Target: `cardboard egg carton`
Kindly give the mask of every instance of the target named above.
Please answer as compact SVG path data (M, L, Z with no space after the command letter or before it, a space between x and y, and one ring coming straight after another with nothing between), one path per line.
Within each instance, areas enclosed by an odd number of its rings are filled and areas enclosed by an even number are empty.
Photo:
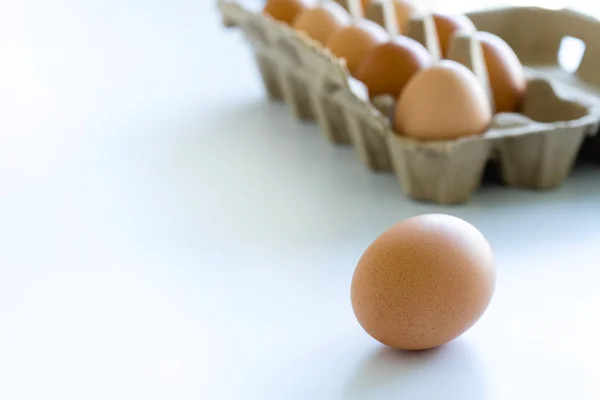
M271 98L285 100L299 119L316 119L326 137L334 143L352 143L365 166L376 171L394 171L405 193L413 198L447 204L466 202L480 184L486 165L491 161L499 164L503 181L510 186L541 189L555 187L565 179L571 169L584 137L597 132L599 116L596 85L600 85L600 73L593 74L593 63L596 57L600 66L600 50L588 49L576 74L567 74L558 66L557 53L563 36L573 36L593 44L592 36L600 30L600 23L570 11L553 11L537 8L508 8L476 12L469 15L479 30L492 32L506 40L527 67L528 87L520 114L497 114L490 129L482 135L449 141L422 142L399 135L393 131L391 122L394 99L383 97L368 100L365 87L349 76L344 62L304 35L236 2L221 0L219 5L227 25L239 25L252 45L266 89ZM479 43L471 34L460 34L453 42L449 57L469 67L488 89L486 69ZM431 17L417 16L411 20L407 35L420 42L437 58L440 54L434 25ZM376 0L365 13L368 18L380 24L393 33L397 28L389 2ZM352 1L339 1L350 9Z
M350 136L345 124L345 116L333 97L340 87L348 87L348 73L344 64L322 46L303 34L262 14L261 8L251 8L248 4L234 0L219 0L218 5L222 14L224 25L228 27L236 26L242 29L251 46L268 96L273 100L283 101L289 105L294 115L300 120L317 121L327 139L335 144L350 144ZM348 9L354 9L356 14L360 12L356 0L341 0L336 1Z

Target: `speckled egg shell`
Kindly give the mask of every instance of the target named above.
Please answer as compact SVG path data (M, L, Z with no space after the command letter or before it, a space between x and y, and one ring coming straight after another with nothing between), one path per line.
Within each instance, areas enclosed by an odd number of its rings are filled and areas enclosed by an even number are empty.
M351 299L354 312L360 324L373 338L390 347L406 350L418 350L436 347L454 339L471 327L482 315L490 302L495 286L495 268L492 249L486 239L475 227L456 217L438 214L431 214L414 217L396 225L385 232L370 245L359 261L352 280Z

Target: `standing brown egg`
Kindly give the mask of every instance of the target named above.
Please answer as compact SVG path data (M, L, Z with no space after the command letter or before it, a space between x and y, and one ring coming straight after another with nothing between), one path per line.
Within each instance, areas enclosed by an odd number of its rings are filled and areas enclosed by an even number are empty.
M433 62L431 54L427 51L423 45L412 39L402 36L396 36L390 41L382 44L373 49L364 59L356 69L355 77L366 85L369 91L369 95L372 97L379 95L387 94L397 97L402 91L405 85L415 73L424 68L430 66Z
M326 44L332 53L338 57L346 60L348 70L353 74L366 55L378 45L383 43L389 40L389 35L380 25L368 20L361 20L355 24L343 28L331 35Z
M315 8L306 10L300 14L294 22L293 27L297 30L305 33L311 38L324 46L331 35L342 28L351 24L352 19L349 13L340 5L334 2L326 2Z
M353 310L360 324L373 338L390 347L406 350L418 350L436 347L453 340L475 324L485 311L491 299L495 286L495 267L492 249L483 235L473 226L459 218L440 214L432 214L413 217L390 228L371 244L359 261L352 280L351 299Z
M264 8L263 12L268 15L277 20L285 23L291 25L298 15L307 9L311 8L315 1L307 0L268 0Z
M477 37L480 41L489 76L489 81L493 95L496 112L515 112L519 107L526 90L526 80L523 67L517 56L510 46L501 38L493 34L486 32L478 32Z
M449 140L467 136L480 134L487 130L492 120L492 112L488 97L482 84L468 68L454 61L445 60L416 74L406 86L397 103L394 124L395 129L398 133L421 140Z
M464 15L460 14L455 15L434 13L433 16L437 32L443 59L447 57L453 36L459 31L468 32L475 32L476 28L470 19Z

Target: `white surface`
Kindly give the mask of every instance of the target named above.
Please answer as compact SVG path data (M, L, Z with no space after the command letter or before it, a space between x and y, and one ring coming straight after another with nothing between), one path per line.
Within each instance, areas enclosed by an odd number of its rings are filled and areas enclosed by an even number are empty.
M406 201L393 176L366 172L350 148L336 148L325 142L314 125L295 123L285 106L267 103L249 52L237 32L220 30L211 1L27 1L2 3L0 33L3 46L0 137L0 398L5 399L461 399L600 399L600 355L598 233L600 222L600 169L581 169L559 190L545 194L487 186L465 207L446 208ZM488 236L497 254L499 273L497 292L489 311L470 332L449 345L427 353L403 354L384 349L362 331L354 319L349 302L349 285L355 262L369 243L389 225L412 215L435 210L466 218Z

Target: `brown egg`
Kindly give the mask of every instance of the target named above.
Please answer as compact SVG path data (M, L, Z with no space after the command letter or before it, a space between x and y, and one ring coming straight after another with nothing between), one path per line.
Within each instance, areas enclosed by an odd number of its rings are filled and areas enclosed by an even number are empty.
M407 84L397 103L394 121L394 126L397 132L421 140L448 140L466 136L481 134L489 127L492 119L491 107L483 85L469 69L462 65L453 61L443 60L436 65L418 72Z
M377 46L389 40L390 36L380 25L368 20L361 20L355 24L343 28L332 34L326 44L332 53L338 57L346 60L348 69L353 75L357 67L367 54Z
M263 10L264 13L281 22L291 25L298 15L307 9L311 8L315 1L307 0L268 0Z
M379 45L366 56L356 69L355 77L366 85L369 91L371 97L384 94L389 94L396 97L402 92L405 85L415 73L424 68L430 66L433 62L431 54L419 43L412 39L402 36L396 36L389 42Z
M496 274L492 249L483 235L472 225L458 218L440 214L430 214L410 218L390 228L371 244L360 259L353 276L351 288L351 299L353 310L360 324L368 334L380 342L393 348L405 350L420 350L436 347L455 339L477 322L487 308L494 291Z
M478 32L477 37L480 41L489 76L490 85L493 95L496 112L515 112L520 106L522 100L525 93L527 84L523 67L517 56L510 46L501 38L493 34L486 32Z
M352 23L352 19L349 13L339 4L332 1L326 2L315 8L306 10L298 16L293 25L296 30L306 33L309 37L325 46L329 37L338 30Z
M476 28L470 19L464 15L460 14L456 15L444 14L439 14L435 13L433 16L439 40L441 50L443 58L447 57L452 38L457 31L471 32L475 32Z
M402 0L393 0L394 7L396 13L397 21L400 33L406 33L407 26L410 19L414 13L418 11L418 7L412 1Z

